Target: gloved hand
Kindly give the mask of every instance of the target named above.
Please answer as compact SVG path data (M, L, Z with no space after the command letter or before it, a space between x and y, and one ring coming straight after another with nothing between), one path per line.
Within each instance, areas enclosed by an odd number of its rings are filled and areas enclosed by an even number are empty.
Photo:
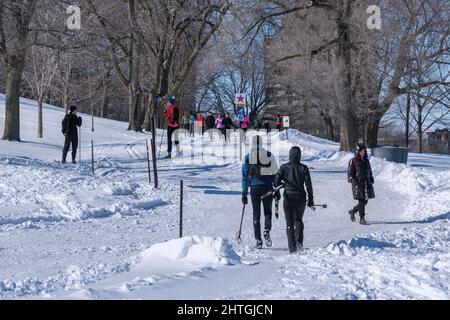
M274 195L275 202L276 200L277 202L281 200L281 194L278 190Z
M248 205L248 196L247 194L243 194L242 197L242 201L243 205Z
M308 205L309 208L314 208L315 204L313 200L309 200L307 205Z

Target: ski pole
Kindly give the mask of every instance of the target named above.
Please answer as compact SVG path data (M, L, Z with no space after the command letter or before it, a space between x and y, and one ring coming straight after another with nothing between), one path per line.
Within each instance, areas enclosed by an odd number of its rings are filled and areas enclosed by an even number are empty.
M278 186L280 187L275 188L272 190L268 192L261 197L261 200L263 200L268 197L272 196L277 192L281 190L285 187L284 183L283 185Z
M241 219L240 226L239 230L236 236L236 240L238 244L242 244L242 238L241 240L242 230L243 222L246 206L245 204L243 207L243 209Z
M328 205L326 204L322 204L324 205L316 205L313 207L319 207L325 209L329 208L328 207Z

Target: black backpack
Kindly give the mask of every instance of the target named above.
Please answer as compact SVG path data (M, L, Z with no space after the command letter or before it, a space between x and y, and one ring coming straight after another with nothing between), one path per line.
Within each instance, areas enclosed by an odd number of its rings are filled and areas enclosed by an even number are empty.
M260 153L259 151L255 153L257 153L256 160L256 164L254 164L250 163L249 174L250 178L254 177L258 179L268 177L268 175L263 175L262 172L262 168L266 169L271 168L272 165L271 160L272 155L271 153L267 151L267 158L269 159L268 163L263 163L260 158ZM249 162L250 161L251 163L252 159L252 154L250 154Z

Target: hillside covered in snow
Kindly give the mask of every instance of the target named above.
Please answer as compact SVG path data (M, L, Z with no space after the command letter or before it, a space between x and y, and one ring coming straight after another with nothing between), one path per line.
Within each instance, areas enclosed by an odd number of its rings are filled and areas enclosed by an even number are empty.
M337 144L292 130L287 140L285 133L274 135L269 145L282 164L287 161L289 149L296 144L302 148L304 163L311 167L316 203L327 203L329 208L305 213L305 251L297 255L288 255L284 216L274 220L273 233L274 247L254 250L251 207L245 213L242 245L234 241L241 215L241 164L235 135L232 144L224 148L217 136L215 141L185 138L182 142L182 157L158 162L161 187L156 190L148 181L145 141L150 135L126 131L127 123L95 118L95 132L91 131L89 115L82 115L85 119L81 140L82 165L59 165L64 137L61 133L63 110L48 105L44 111L44 139L37 139L37 108L35 102L23 99L21 103L21 143L0 141L0 298L5 299L272 299L449 299L450 273L450 156L411 154L409 165L400 165L373 158L376 198L368 204L368 226L351 223L347 211L355 205L346 176L347 164L353 155L339 152ZM178 239L180 179L185 183L184 220L184 238ZM90 173L90 155L91 139L95 147L95 176ZM0 95L0 133L4 126L4 96ZM163 142L160 157L165 156L164 132L159 131L158 143Z

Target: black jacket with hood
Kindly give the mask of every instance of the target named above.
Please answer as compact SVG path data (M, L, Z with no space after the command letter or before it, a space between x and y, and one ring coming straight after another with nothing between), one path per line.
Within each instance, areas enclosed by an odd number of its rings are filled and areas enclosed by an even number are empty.
M305 201L308 197L308 201L313 202L314 200L312 183L309 168L305 165L301 164L301 148L295 147L290 150L290 159L289 163L282 166L279 171L275 179L275 187L281 186L284 182L285 186L285 193L284 194L288 201ZM304 190L306 185L306 191Z

